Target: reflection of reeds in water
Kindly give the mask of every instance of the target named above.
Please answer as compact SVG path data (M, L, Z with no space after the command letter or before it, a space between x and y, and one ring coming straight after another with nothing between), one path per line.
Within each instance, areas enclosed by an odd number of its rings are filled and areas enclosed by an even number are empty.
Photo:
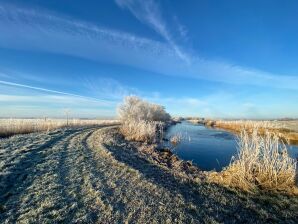
M230 165L221 172L219 173L214 172L209 175L209 180L221 184L242 189L251 192L259 189L269 191L279 191L297 194L297 187L295 187L296 164L296 160L289 157L285 144L280 142L277 135L268 132L264 135L257 134L259 130L255 129L251 134L244 130L239 134L238 149L238 153L235 158L232 158Z
M192 141L191 140L191 137L189 136L187 132L183 133L179 132L174 134L169 137L169 144L166 146L172 151L176 150L179 145L183 142L189 141L188 142Z
M173 146L177 146L181 141L182 137L180 134L177 134L175 135L170 138L170 142Z

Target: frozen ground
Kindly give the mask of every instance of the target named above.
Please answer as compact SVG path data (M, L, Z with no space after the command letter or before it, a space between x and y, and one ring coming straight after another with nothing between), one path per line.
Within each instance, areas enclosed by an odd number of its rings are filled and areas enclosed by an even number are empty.
M55 130L48 133L38 133L11 137L0 141L0 223L164 223L260 223L264 222L283 223L298 223L298 197L260 195L256 196L251 196L200 181L195 182L182 175L177 175L176 171L154 162L149 156L139 151L136 144L131 144L118 137L115 128L91 127L93 128L76 128Z

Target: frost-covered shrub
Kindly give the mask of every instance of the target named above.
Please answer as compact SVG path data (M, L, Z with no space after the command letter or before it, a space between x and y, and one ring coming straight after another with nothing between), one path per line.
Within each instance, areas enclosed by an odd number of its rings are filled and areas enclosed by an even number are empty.
M132 120L139 121L141 120L146 121L158 121L165 122L170 120L171 119L170 115L166 112L164 107L160 105L154 104L146 101L136 96L128 96L124 98L124 102L118 107L118 112L119 116L122 121L128 121Z
M164 107L159 105L147 102L138 97L134 96L127 96L122 104L118 108L118 112L122 125L120 129L121 132L125 137L128 141L129 140L154 143L159 141L162 136L163 129L164 127L164 123L171 119L170 115L165 111Z

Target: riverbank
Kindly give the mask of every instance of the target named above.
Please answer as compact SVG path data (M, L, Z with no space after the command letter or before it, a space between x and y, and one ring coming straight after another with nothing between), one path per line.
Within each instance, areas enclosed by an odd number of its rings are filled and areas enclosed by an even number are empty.
M169 151L158 147L156 144L150 144L128 141L122 136L117 128L113 128L105 131L103 134L103 145L115 156L129 164L133 167L138 167L139 171L148 166L150 167L155 166L162 170L166 175L157 176L152 173L148 175L153 177L157 184L166 182L173 177L179 184L176 183L174 188L177 192L177 187L186 193L187 197L193 201L192 209L195 214L205 213L207 209L214 209L216 205L217 213L216 218L212 217L200 216L200 220L204 220L208 224L212 219L214 223L221 222L246 222L250 223L255 222L282 222L283 219L290 223L294 223L298 221L298 214L296 209L298 209L298 196L289 196L282 194L274 194L261 192L254 194L250 194L234 189L227 188L208 182L208 177L212 172L201 171L197 166L192 165L191 162L181 160ZM286 217L281 218L285 212L291 211L292 218L286 220ZM173 190L172 182L165 185L167 190ZM210 200L209 205L196 204L203 202L199 200ZM143 159L141 163L138 159L131 158L131 154ZM283 209L290 202L292 207L285 210ZM236 211L232 207L237 208L237 219L232 213Z
M237 137L233 134L229 132L218 129L210 128L206 126L202 125L196 125L186 121L182 121L184 122L169 127L165 134L165 139L170 139L174 136L180 136L180 142L174 148L173 152L177 155L184 160L191 160L194 164L198 164L202 170L210 171L212 170L221 171L224 167L228 166L231 160L232 156L237 155ZM163 141L163 146L171 148L172 144L167 141Z
M239 120L225 120L194 119L188 121L195 124L200 124L211 127L223 129L235 133L240 133L244 129L251 133L256 126L261 134L267 131L277 134L281 138L288 141L289 144L298 145L298 120L280 121L279 120L273 121L261 121Z

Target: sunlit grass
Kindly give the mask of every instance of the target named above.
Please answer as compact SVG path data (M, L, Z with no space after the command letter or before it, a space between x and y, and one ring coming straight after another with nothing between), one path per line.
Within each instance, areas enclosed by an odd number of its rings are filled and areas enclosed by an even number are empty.
M101 125L105 124L120 123L116 120L101 120L91 119L87 120L83 119L68 119L70 120L64 119L0 119L0 137L6 137L11 136L17 134L26 134L36 132L44 131L48 131L59 128L68 127L77 127L84 126Z
M296 185L295 187L296 164L296 160L289 157L285 144L280 141L279 137L275 134L268 132L264 135L260 135L257 128L255 128L252 133L248 133L246 130L242 130L239 136L238 147L238 154L232 160L229 166L219 173L214 172L209 175L209 180L226 186L238 188L246 191L253 192L258 190L269 191L276 191L294 194L298 193Z
M159 141L161 134L162 136L163 128L164 124L162 122L150 121L144 121L142 120L138 121L134 120L130 120L123 123L120 128L121 133L125 136L126 140L137 141L151 143L155 143Z
M279 136L279 137L285 141L287 141L292 144L298 144L298 122L296 121L277 121L279 120L271 121L264 121L242 120L216 120L214 126L220 128L226 129L235 132L239 133L243 129L250 133L252 133L256 128L258 131L258 133L263 135L267 132L269 132Z

